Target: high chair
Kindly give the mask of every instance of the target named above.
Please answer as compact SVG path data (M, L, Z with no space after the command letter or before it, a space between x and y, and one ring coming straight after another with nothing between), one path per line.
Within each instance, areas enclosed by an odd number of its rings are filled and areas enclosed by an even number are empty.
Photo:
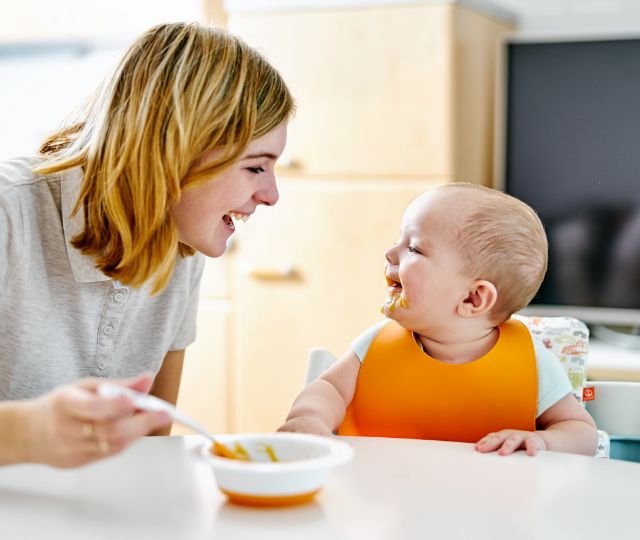
M571 383L573 396L585 407L585 398L589 399L586 377L586 365L588 354L589 329L585 323L573 317L543 317L514 315L513 317L525 323L533 336L542 342L545 347L557 357L564 368ZM598 446L595 457L609 458L610 453L610 442L608 433L602 430L598 430Z
M588 349L589 328L581 321L571 317L530 317L515 315L514 317L526 325L533 336L542 342L546 349L554 354L564 368L570 381L574 397L584 406L586 387L586 364ZM305 378L305 385L313 381L331 366L337 359L331 352L322 348L310 348ZM602 430L598 430L598 446L595 457L609 458L610 449L609 435Z

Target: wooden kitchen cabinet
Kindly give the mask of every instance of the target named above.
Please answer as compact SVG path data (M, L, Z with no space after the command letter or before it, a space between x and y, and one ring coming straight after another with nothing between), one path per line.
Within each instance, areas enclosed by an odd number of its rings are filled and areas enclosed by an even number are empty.
M352 180L328 180L283 179L280 183L280 201L275 209L262 209L244 226L238 227L234 257L236 267L233 295L235 322L235 356L234 395L230 405L234 431L268 431L276 429L284 420L294 398L302 388L309 347L321 346L341 355L361 331L382 318L380 309L386 298L386 283L384 275L384 251L398 239L401 216L407 204L432 184L426 181Z
M219 263L224 259L212 259L208 261L210 267L204 276L202 284L203 292L198 312L196 341L187 348L177 406L182 411L197 420L212 433L224 433L230 430L230 405L232 383L231 379L234 354L232 337L233 319L233 310L229 299L210 297L212 291L219 293L219 279L215 274L224 275L223 266ZM192 433L189 429L174 423L171 433L179 435Z
M512 29L508 18L490 11L466 7L466 2L445 1L403 2L330 2L331 8L324 8L321 2L300 1L275 3L277 7L268 8L266 2L227 1L229 29L263 52L282 73L297 101L298 109L290 124L288 145L282 164L304 175L352 175L365 178L397 176L456 179L489 185L492 169L495 68L499 41Z
M282 73L297 100L297 110L289 126L287 149L279 162L280 200L274 209L259 208L252 220L238 226L230 253L209 264L203 283L204 297L227 301L230 311L199 316L200 336L194 347L200 360L186 367L180 403L205 420L212 431L272 431L282 423L297 393L302 389L309 348L322 346L341 356L361 331L382 318L380 308L385 299L384 252L398 237L402 212L412 199L434 185L454 181L467 181L490 185L492 172L494 100L498 43L511 29L509 18L478 8L483 1L473 0L473 10L463 1L366 2L362 0L281 0L272 3L255 0L225 0L229 30L262 51ZM227 411L223 425L220 406Z

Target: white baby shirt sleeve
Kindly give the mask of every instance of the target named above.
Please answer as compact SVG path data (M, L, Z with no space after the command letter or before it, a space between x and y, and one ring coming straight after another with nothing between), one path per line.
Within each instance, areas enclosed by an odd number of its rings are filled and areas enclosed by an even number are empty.
M362 362L367 353L370 346L373 340L387 323L389 322L389 319L385 319L370 327L357 337L351 344L351 348L358 358Z
M537 410L536 417L538 417L554 404L571 392L572 388L568 377L562 365L557 357L545 348L543 344L538 340L533 338L537 364L538 378L538 391Z

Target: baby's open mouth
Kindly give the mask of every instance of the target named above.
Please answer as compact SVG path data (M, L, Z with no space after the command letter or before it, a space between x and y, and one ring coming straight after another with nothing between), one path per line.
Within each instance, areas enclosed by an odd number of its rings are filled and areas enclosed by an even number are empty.
M402 286L400 282L393 279L388 276L386 276L385 275L388 286L388 290L389 294L397 294L401 293L402 289Z
M403 294L403 289L401 283L386 275L386 279L388 286L388 296L387 300L380 311L385 315L389 312L393 312L398 307L403 308L407 308L407 302L405 297Z

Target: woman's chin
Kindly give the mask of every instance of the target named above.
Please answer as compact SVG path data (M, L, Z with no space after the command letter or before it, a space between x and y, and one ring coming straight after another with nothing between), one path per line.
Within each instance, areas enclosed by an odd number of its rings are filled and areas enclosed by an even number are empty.
M198 250L207 257L214 258L222 256L226 252L227 248L226 242L220 246L211 246L201 250Z
M186 244L188 245L198 252L206 256L211 258L215 258L220 256L224 254L227 249L227 241L222 240L205 243L196 243Z

